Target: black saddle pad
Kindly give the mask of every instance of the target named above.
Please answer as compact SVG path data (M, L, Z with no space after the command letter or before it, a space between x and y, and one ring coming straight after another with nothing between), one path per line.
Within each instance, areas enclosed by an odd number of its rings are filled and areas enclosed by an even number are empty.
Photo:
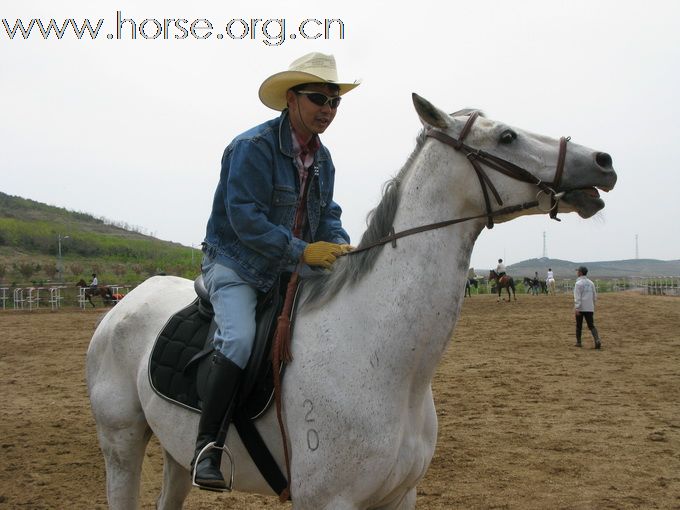
M197 369L185 370L192 359L204 349L211 321L199 312L199 298L172 316L156 339L149 364L149 377L152 387L158 394L171 401L194 411L200 412L200 407L196 381Z
M216 327L213 320L210 305L197 297L195 301L175 314L170 318L157 338L149 362L149 379L155 392L167 400L196 412L201 411L200 390L212 350L212 338ZM267 409L273 400L274 384L270 355L277 318L282 308L286 282L282 282L278 287L258 300L256 336L251 357L246 367L239 392L239 403L235 414L243 414L250 419L255 419Z

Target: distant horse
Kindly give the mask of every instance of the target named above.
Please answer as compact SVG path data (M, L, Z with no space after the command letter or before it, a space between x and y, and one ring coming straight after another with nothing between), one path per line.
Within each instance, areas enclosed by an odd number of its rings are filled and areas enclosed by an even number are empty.
M80 279L75 285L84 289L84 295L94 309L95 305L91 298L94 296L100 296L104 304L107 305L111 304L114 300L113 294L110 288L106 286L99 286L95 289L91 288L85 281L84 279Z
M478 289L478 285L479 283L477 279L473 278L466 278L465 289L465 297L469 296L470 298L471 296L471 286L473 286L477 289Z
M510 290L512 290L512 296L515 301L516 299L515 290L515 286L513 278L507 275L503 275L500 279L495 270L491 269L489 276L489 280L495 280L497 283L498 301L500 301L501 297L502 290L505 288L508 294L508 299L510 302Z
M551 295L555 295L556 291L556 285L555 280L554 278L550 278L545 282L540 282L547 286L546 287L546 291L545 292Z
M524 277L523 282L527 290L526 291L527 293L531 293L534 295L538 295L539 292L546 294L548 293L547 287L545 282L540 280L537 278Z
M523 278L523 283L526 289L526 293L530 293L536 295L538 291L537 289L538 287L538 280L534 278L526 277Z

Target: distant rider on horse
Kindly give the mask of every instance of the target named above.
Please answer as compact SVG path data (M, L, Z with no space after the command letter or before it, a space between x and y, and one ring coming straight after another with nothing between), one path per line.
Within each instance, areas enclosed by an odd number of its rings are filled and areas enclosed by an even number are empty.
M498 259L498 264L495 270L498 277L498 279L499 283L500 283L502 276L503 278L506 274L506 268L503 262L503 259Z

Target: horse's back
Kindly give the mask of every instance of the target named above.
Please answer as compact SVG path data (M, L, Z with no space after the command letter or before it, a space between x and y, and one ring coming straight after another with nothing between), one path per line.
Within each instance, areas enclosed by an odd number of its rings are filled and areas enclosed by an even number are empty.
M195 297L192 281L176 277L158 276L147 280L127 294L125 299L107 313L99 324L91 340L87 353L87 384L95 416L106 408L137 406L135 395L137 379L140 373L145 373L146 362L156 336L172 314L190 303ZM99 402L107 404L98 407Z

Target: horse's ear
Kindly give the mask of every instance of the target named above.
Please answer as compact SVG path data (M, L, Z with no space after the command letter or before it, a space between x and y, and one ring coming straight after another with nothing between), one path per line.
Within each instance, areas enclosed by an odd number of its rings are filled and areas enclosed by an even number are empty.
M444 112L437 108L424 98L415 93L412 93L412 99L417 113L424 124L443 129L447 128L449 125L449 116Z

